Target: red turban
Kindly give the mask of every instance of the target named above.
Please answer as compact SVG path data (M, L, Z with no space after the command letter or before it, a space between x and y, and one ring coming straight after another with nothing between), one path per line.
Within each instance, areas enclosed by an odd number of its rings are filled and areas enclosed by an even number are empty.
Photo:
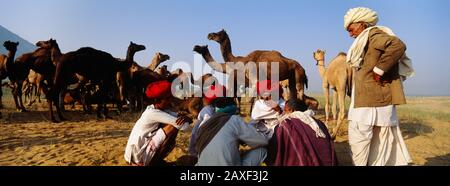
M171 87L171 83L167 81L158 81L156 82L150 83L147 87L146 92L146 96L149 98L156 98L160 99L167 98L172 96Z
M212 103L216 98L221 97L225 97L226 95L226 88L223 86L218 84L216 85L211 85L209 89L204 93L204 96L206 100L208 103Z
M278 82L273 82L272 84L271 80L263 80L259 82L258 82L256 86L257 90L257 93L260 95L267 93L272 93L272 91L276 91L278 92L280 88L280 86Z

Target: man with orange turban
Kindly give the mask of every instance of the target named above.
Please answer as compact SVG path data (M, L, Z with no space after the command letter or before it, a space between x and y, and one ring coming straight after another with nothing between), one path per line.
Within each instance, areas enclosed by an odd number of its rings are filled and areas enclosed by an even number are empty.
M159 81L149 84L145 92L147 97L154 100L154 104L148 106L134 126L129 137L126 147L124 156L126 161L131 165L145 166L152 165L160 165L164 164L164 158L172 151L175 146L176 141L175 140L179 130L185 130L192 121L189 117L183 116L177 118L177 114L168 110L170 106L170 102L173 97L171 89L171 83L167 81Z

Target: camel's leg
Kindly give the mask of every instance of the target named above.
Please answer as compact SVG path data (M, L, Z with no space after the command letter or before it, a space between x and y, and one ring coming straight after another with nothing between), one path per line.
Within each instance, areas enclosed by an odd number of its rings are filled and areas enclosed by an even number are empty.
M24 85L24 101L25 101L27 106L31 106L32 104L33 99L32 94L33 96L32 92L33 93L32 87L29 86L31 85Z
M3 90L3 86L0 86L0 108L1 110L3 107L3 106L2 102L3 104L2 100L3 92L2 88ZM0 79L0 85L2 84L2 82Z
M238 101L238 106L237 113L240 114L242 109L241 108L241 97L237 96L239 97L236 97L237 103Z
M47 99L48 107L50 115L51 121L54 123L59 123L59 121L57 121L54 115L53 108L53 101L51 99Z
M337 107L338 93L337 91L333 91L333 95L332 110L333 120L336 120L337 118Z
M22 112L26 112L25 106L24 106L22 98L22 88L23 82L19 83L18 84L18 93L19 103L22 110Z
M256 99L256 98L252 96L250 99L250 111L249 112L251 116L251 114L253 109L254 103Z
M105 119L108 118L109 118L107 114L107 109L106 104L108 93L109 90L107 85L104 84L106 83L101 83L101 85L98 91L98 99L97 116L98 119L102 119L102 110L104 115L103 115Z
M296 87L296 83L289 83L289 99L295 99L299 96L297 95L298 93ZM295 77L291 76L289 79L289 82L296 82L296 81Z
M97 119L100 120L102 119L102 114L101 114L103 107L104 100L106 95L103 94L104 89L102 88L104 87L100 87L100 89L98 91L96 96L93 97L98 98L97 105L96 116L97 114Z
M64 98L67 91L67 87L63 88L65 89L62 89L58 95L58 99L59 107L62 111L66 111L65 110Z
M341 125L344 121L345 115L345 89L341 89L343 90L340 90L338 95L339 97L339 116L336 127L334 128L332 136L332 139L334 139L337 135L339 131Z
M24 112L24 109L20 103L21 102L21 98L19 100L19 95L21 96L21 86L20 86L21 84L17 82L14 82L14 86L12 92L14 98L15 106L16 104L16 109L21 112Z
M54 96L54 91L55 91L54 89L50 89L46 94L46 96L49 112L51 120L53 123L57 123L60 121L57 121L54 115L53 108L53 103L55 99Z
M17 86L14 86L12 92L14 101L17 111L21 111L21 109L18 103L18 99L17 94L18 96L17 90Z
M61 122L62 121L66 121L67 119L64 118L62 114L61 109L59 106L61 105L59 104L55 101L54 104L56 108L56 111Z
M323 87L323 90L325 98L325 122L328 122L329 116L330 105L329 104L329 88L327 87Z
M294 82L295 82L296 91L297 93L297 97L298 99L303 100L304 96L304 94L305 82L303 81L304 77L304 74L300 73L302 72L297 70L295 72L295 77L296 81L291 81Z
M41 84L42 81L41 81L39 82L38 82L36 86L35 95L39 103L41 103L41 99L40 98L42 89Z

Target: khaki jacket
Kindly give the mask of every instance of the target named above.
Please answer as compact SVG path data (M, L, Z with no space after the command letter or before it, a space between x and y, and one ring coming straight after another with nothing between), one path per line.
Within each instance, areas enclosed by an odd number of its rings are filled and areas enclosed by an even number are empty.
M365 53L361 67L358 69L354 68L353 75L354 73L355 89L355 93L354 104L355 108L362 107L377 107L391 105L405 104L406 101L403 89L403 85L398 72L399 65L399 60L405 52L406 48L405 44L397 37L389 35L377 28L373 28L369 33L369 38L365 49ZM388 83L382 84L375 81L373 77L373 70L375 66L384 71L382 78L389 81Z

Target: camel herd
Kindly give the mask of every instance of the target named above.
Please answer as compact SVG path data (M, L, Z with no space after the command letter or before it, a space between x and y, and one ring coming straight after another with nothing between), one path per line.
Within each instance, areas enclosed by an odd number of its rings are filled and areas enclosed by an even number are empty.
M107 103L113 103L120 113L125 104L130 110L139 111L150 102L144 95L146 86L152 82L160 80L173 81L178 78L187 79L192 84L197 84L201 80L203 85L214 83L217 79L211 74L205 74L198 80L194 80L191 73L184 73L181 69L171 72L167 71L167 66L158 66L171 58L167 54L156 53L148 67L143 67L134 61L135 53L145 50L145 46L130 42L125 59L116 58L106 52L89 47L84 47L74 51L62 53L56 40L52 39L45 41L36 42L37 50L24 54L15 58L18 42L5 41L3 45L9 53L0 56L0 74L1 80L8 78L11 82L2 84L10 86L17 110L24 113L26 109L23 103L23 97L30 105L37 101L40 102L41 92L46 96L50 118L53 123L66 120L62 113L65 104L82 103L84 112L92 112L92 103L97 105L96 113L98 118L109 118ZM304 99L313 110L318 108L318 101L304 94L304 88L308 88L308 80L305 70L297 61L284 57L279 51L268 51L256 50L245 56L235 56L232 52L231 41L225 30L208 34L207 38L218 43L225 63L219 63L212 57L207 46L196 45L193 50L201 55L207 63L213 70L230 75L227 86L238 102L239 109L242 96L238 90L240 85L235 78L238 73L245 74L245 81L241 86L248 88L258 80L259 65L256 65L256 71L246 70L246 68L237 68L230 70L225 67L231 63L240 62L245 65L250 62L259 63L267 63L269 70L275 62L280 71L276 72L266 71L269 80L273 72L278 74L280 82L289 92L289 97ZM343 54L339 54L330 64L327 70L324 66L324 52L319 50L313 54L318 63L319 71L323 81L323 86L326 97L325 110L328 121L329 95L328 87L335 90L334 104L339 97L340 111L339 119L343 118L343 99L350 86L351 72L344 62ZM202 107L201 98L185 95L184 99L175 99L173 105L180 111L184 111L195 116ZM333 105L333 119L336 119L336 109ZM0 106L2 106L2 93L0 88ZM53 105L56 109L56 115L53 110ZM335 128L334 134L338 131ZM59 120L54 116L58 116Z

